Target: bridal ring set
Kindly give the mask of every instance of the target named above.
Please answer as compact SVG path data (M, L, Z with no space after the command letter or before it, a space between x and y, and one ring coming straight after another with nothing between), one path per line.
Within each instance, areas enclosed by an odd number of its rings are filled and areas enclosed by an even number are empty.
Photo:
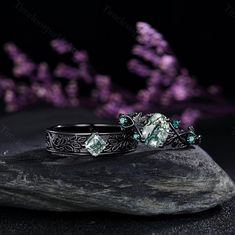
M201 136L195 134L194 129L192 126L185 130L180 127L180 120L172 120L159 113L153 113L145 115L141 113L132 113L128 114L119 114L119 125L103 124L87 124L65 125L59 125L46 129L46 148L50 153L58 155L91 155L95 157L99 155L118 154L122 154L135 151L139 142L155 149L161 148L166 149L179 149L186 148L193 145L201 143Z

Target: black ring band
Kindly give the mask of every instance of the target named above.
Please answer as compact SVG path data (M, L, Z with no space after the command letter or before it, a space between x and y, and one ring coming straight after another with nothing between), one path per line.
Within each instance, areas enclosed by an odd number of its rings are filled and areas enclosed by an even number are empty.
M64 155L84 155L91 154L95 156L102 154L127 153L135 150L137 146L137 141L132 138L132 133L126 130L122 131L119 125L105 124L78 124L74 125L59 125L51 127L46 130L46 147L47 151L55 154Z

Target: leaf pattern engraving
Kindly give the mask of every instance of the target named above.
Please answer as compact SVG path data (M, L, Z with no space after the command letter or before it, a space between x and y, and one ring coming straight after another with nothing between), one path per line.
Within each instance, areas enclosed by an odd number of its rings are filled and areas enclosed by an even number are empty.
M123 134L110 135L108 139L107 140L107 145L105 149L104 148L104 152L109 153L126 152L133 150L137 147L137 141L136 141L130 136L125 133L121 133Z
M51 152L68 153L75 153L84 152L85 148L85 143L88 137L90 136L72 135L60 134L52 132L47 132L46 139L46 144L47 150ZM105 148L102 153L124 153L136 149L137 145L137 141L133 139L131 135L124 132L123 133L117 134L112 134L103 136L107 144Z
M72 135L74 136L68 135L53 133L48 132L46 138L46 142L47 148L49 151L58 152L71 152L73 153L80 152L84 145L86 140L86 137L78 135Z

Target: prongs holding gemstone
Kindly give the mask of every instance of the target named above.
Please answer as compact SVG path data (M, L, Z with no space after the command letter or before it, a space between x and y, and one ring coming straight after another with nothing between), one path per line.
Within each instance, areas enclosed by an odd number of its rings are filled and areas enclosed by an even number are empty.
M133 138L140 142L144 143L144 144L149 146L158 148L159 147L171 146L174 148L178 147L179 148L183 148L192 145L200 143L201 139L201 135L196 135L192 126L189 127L187 131L180 128L180 124L181 124L180 120L172 120L160 113L150 113L143 116L142 117L142 113L133 113L128 115L124 115L129 118L128 121L134 123L131 126L125 124L125 128L128 126L128 128L131 127L130 130L133 131Z
M170 118L166 118L166 121L170 122L172 120Z
M196 144L200 144L202 140L202 136L200 135L199 134L196 138Z
M189 126L188 129L189 131L194 132L194 127L193 126Z
M85 145L85 147L90 154L95 157L96 157L104 150L107 145L107 143L97 134L99 133L94 133L86 140Z

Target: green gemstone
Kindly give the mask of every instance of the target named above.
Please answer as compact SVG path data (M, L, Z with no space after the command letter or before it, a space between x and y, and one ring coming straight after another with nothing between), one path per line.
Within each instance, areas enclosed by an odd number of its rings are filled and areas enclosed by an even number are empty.
M107 144L98 134L93 133L87 140L85 143L85 147L92 156L98 156L105 148Z
M142 135L145 141L145 144L150 146L153 147L160 147L164 145L165 141L166 141L170 130L170 126L167 117L159 113L155 113L150 117L148 119L142 130Z
M134 133L133 138L136 140L140 140L140 135L138 133Z
M172 122L172 126L176 129L178 129L180 127L180 123L182 123L178 120L173 120Z
M187 142L190 144L194 144L196 139L196 136L193 134L189 134L187 137Z
M120 124L123 125L127 122L127 119L124 117L120 117L119 120Z

